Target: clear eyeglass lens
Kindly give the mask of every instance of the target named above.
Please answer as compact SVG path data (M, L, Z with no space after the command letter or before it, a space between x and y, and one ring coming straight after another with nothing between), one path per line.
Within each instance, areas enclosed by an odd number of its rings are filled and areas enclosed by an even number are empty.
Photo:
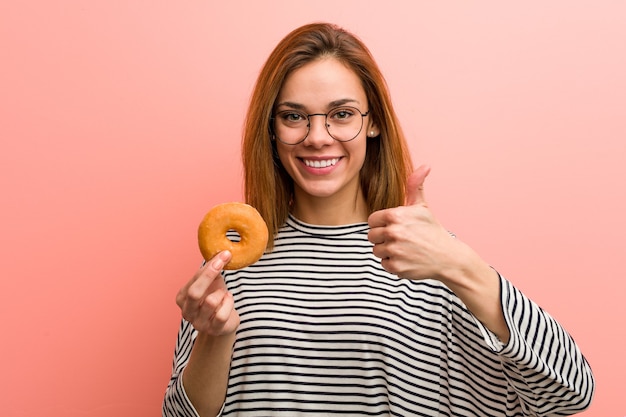
M302 142L307 136L309 132L312 117L325 117L325 125L328 132L333 139L344 142L352 140L359 134L362 129L363 121L363 116L359 110L353 107L345 106L333 109L325 115L323 114L314 114L310 116L305 113L295 110L285 110L277 113L274 117L273 127L276 137L282 142L288 144L296 144Z

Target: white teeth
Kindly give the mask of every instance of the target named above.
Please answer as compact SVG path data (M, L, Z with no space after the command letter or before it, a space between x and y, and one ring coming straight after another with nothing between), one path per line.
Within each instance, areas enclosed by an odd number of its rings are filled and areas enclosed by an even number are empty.
M314 161L310 160L304 160L305 165L316 168L323 168L334 165L338 162L339 158L332 158L334 159L326 160L321 160L323 161L317 160Z

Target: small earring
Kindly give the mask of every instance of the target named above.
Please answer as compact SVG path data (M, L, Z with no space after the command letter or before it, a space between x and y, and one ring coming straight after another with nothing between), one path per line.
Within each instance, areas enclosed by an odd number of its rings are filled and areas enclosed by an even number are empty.
M375 131L371 130L373 131L370 131L370 135L368 136L372 137L375 137Z

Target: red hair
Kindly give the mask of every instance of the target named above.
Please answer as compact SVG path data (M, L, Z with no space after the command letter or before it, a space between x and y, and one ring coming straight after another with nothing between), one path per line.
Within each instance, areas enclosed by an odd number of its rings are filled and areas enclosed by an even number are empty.
M271 236L275 235L279 227L286 221L293 197L293 181L282 166L271 138L270 121L277 97L285 79L291 72L321 57L333 57L354 71L361 81L367 97L372 121L380 130L379 136L368 139L365 161L360 173L361 186L370 213L382 209L398 206L404 203L406 181L413 169L406 141L393 108L385 79L368 49L356 36L335 25L324 23L314 23L297 28L280 41L268 58L259 75L252 94L244 127L242 146L242 157L244 169L244 190L246 202L255 207L266 221ZM273 238L268 241L268 249L273 248Z

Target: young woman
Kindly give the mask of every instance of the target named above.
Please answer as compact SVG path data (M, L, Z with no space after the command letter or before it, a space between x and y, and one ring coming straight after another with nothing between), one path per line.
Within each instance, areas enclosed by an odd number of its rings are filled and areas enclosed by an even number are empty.
M514 416L575 414L589 406L595 387L591 370L573 340L558 323L501 276L469 247L438 224L426 204L423 188L429 169L423 166L414 171L383 77L366 47L354 35L330 24L310 24L297 29L280 42L262 69L251 100L243 140L246 202L258 208L273 236L263 257L255 264L237 271L221 271L231 254L223 251L207 262L176 296L183 318L177 341L172 375L163 404L163 416L294 416L301 415L388 416Z

